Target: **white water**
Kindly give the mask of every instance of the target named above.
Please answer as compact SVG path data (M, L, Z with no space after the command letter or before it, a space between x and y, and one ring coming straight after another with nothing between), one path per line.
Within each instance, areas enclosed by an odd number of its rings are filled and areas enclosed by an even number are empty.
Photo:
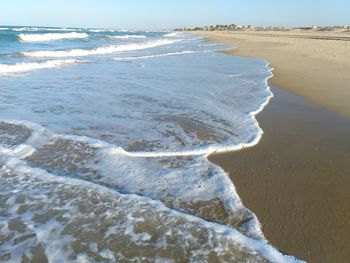
M5 177L0 188L2 194L9 196L7 192L15 189L17 194L31 209L25 213L22 212L23 208L16 198L5 198L4 208L11 207L10 214L12 218L17 218L25 227L22 232L17 232L13 238L19 240L27 234L26 247L23 242L7 243L1 247L0 252L4 250L12 255L12 261L19 261L21 257L19 250L31 258L32 254L30 248L39 243L46 244L45 253L50 262L80 262L92 262L86 253L96 254L106 260L122 259L136 244L137 252L134 256L147 255L151 248L162 262L160 250L175 248L167 241L173 239L176 244L175 250L185 250L190 255L191 261L208 261L209 253L215 252L218 257L228 258L239 261L249 259L254 262L267 258L272 262L295 262L294 258L284 256L264 241L251 239L243 235L234 229L222 225L211 223L196 217L167 208L161 202L137 195L129 194L123 194L100 185L87 182L83 180L59 177L49 173L44 170L28 166L25 162L9 157L3 170L11 174L16 174L16 177ZM79 241L90 243L83 253L75 254L69 244ZM4 237L9 237L13 233L5 223L0 221L0 228ZM91 233L96 237L102 237L105 242L103 249L98 248L98 242L95 238L89 239L84 232ZM115 251L114 240L119 240L119 249ZM45 217L55 211L56 217L51 219ZM155 235L159 240L155 246L151 243ZM60 217L70 218L68 224L61 221ZM101 210L108 210L107 214L101 214ZM87 212L83 205L90 207ZM205 236L208 240L203 239L199 233ZM174 259L181 260L179 254ZM157 229L156 233L150 229ZM37 225L41 227L29 227ZM89 210L94 212L89 214Z
M176 40L160 39L162 40L157 40L138 43L123 44L117 45L113 45L100 47L93 49L76 49L57 51L41 51L27 52L23 52L23 55L30 57L73 57L84 56L99 55L103 55L118 52L131 51L140 50L144 49L157 47L163 45L168 45L176 42Z
M13 31L18 31L16 32L23 31L36 31L40 30L40 28L34 27L24 27L20 28L12 28Z
M180 37L181 35L181 33L177 32L170 32L172 33L168 33L163 36L167 37Z
M120 36L110 36L111 38L118 39L126 39L139 38L143 39L147 37L143 35L122 35Z
M223 45L207 44L201 39L177 33L137 31L147 38L113 39L109 37L122 30L100 29L85 40L41 42L19 42L13 37L6 38L9 44L1 55L0 77L1 111L0 133L0 212L4 220L0 220L0 230L8 241L0 246L0 257L9 252L13 261L24 256L39 262L33 250L55 262L104 261L138 260L145 259L162 262L172 259L182 262L189 260L195 262L219 261L258 262L266 260L273 262L294 262L294 258L283 255L265 241L257 217L243 205L228 175L219 167L208 161L207 157L210 153L237 150L257 145L263 133L254 117L265 107L272 96L266 80L273 74L265 61L232 57L212 52ZM89 64L76 60L42 60L47 57L59 58L89 56ZM88 35L92 30L74 30ZM114 52L113 56L98 56ZM13 229L12 225L19 226L18 231ZM64 67L77 63L76 67ZM44 70L52 67L58 70Z
M25 62L13 64L14 65L6 64L0 64L0 75L5 75L13 73L18 73L25 72L42 69L46 69L59 67L71 65L79 63L81 63L81 61L72 59L67 59L65 60L50 60L42 62L29 62L25 63Z
M114 146L104 142L85 137L55 135L34 123L5 121L19 127L25 127L31 129L31 135L15 148L8 147L0 147L2 167L0 174L3 180L1 191L6 197L11 188L16 189L17 194L25 198L28 205L34 208L25 214L21 214L21 204L11 197L6 200L5 207L11 206L11 218L20 218L24 225L37 225L41 215L59 211L69 218L70 223L66 224L57 219L46 219L45 224L39 223L40 227L30 228L36 239L31 239L32 246L39 241L46 244L46 254L53 263L63 259L68 263L74 252L64 248L75 240L83 241L85 237L80 237L80 228L102 234L105 240L109 240L112 234L125 241L128 250L135 242L139 247L136 255L140 255L144 249L149 250L152 243L153 230L149 230L149 224L161 225L161 232L157 231L158 240L156 247L164 249L170 247L166 240L168 235L176 239L176 249L190 249L193 259L197 257L200 261L208 259L208 252L214 250L219 257L228 253L231 260L240 255L229 251L240 251L246 261L250 256L254 262L267 258L272 262L297 262L293 257L284 256L266 242L261 234L257 220L254 216L240 229L245 235L233 228L221 224L211 223L200 218L200 214L194 214L176 202L211 200L216 197L223 201L230 217L243 216L247 211L243 206L230 180L220 168L216 167L201 156L187 159L152 159L131 157L122 150L116 156L113 150ZM108 242L103 250L96 248L93 239L88 239L90 249L105 258L114 255ZM191 248L191 243L204 242L193 234L194 230L203 233L212 241ZM66 165L80 165L73 176L57 176L63 173ZM108 214L94 213L90 215L80 206L90 203L90 209L108 209ZM19 245L7 244L4 248L16 257ZM0 220L0 229L6 237L12 233ZM157 200L168 200L176 210L168 208ZM79 223L72 232L68 232L67 227L74 222ZM138 230L143 223L147 222L148 230ZM177 166L175 170L166 164L167 162ZM9 136L16 140L16 135L2 134L2 136ZM128 194L122 194L114 189L122 189ZM80 156L84 156L85 161L79 164ZM94 219L88 223L80 224L89 218ZM52 173L45 171L49 166ZM21 234L14 236L19 240ZM5 174L13 174L10 178ZM59 204L54 200L61 200ZM70 160L65 164L65 159ZM104 230L100 229L102 224Z
M19 37L21 41L30 42L43 42L60 40L65 39L81 39L86 38L90 35L83 33L72 32L70 33L56 33L36 34L19 34Z
M115 58L113 59L119 61L128 60L134 60L143 59L154 58L170 56L175 56L189 54L201 52L207 52L205 51L193 51L190 50L186 51L174 52L161 54L149 55L140 56L128 57Z

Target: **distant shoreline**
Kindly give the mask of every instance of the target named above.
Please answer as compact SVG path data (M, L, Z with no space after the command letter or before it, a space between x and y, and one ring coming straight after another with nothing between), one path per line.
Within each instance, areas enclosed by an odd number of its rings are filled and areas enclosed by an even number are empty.
M291 27L293 28L281 26L256 26L246 25L242 26L234 24L225 24L227 25L218 24L216 25L212 25L201 27L187 27L179 29L174 29L177 31L226 31L230 32L245 31L292 31L296 30L319 31L331 31L346 32L350 32L350 25L343 25L325 26L321 26L315 25L311 26Z

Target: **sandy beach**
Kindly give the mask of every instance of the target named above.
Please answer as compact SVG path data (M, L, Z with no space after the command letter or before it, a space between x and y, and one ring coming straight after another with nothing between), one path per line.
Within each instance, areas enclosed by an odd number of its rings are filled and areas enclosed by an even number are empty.
M265 133L261 141L256 147L237 152L210 156L211 160L220 165L229 173L244 204L256 214L262 224L263 231L267 239L281 251L311 262L349 262L350 254L347 246L350 234L350 213L348 205L350 184L350 120L350 74L349 33L293 31L272 32L199 32L213 41L221 42L238 48L227 51L228 54L266 59L274 69L274 77L270 79L270 83L283 89L272 88L275 97L257 119Z
M350 117L350 37L350 32L326 31L300 30L292 30L288 31L257 31L211 32L206 31L200 32L193 32L206 36L210 40L218 42L222 42L231 46L238 47L228 51L226 53L235 55L265 59L269 61L272 68L274 68L274 78L270 79L270 83L296 94L304 97L311 101L341 114L345 116Z

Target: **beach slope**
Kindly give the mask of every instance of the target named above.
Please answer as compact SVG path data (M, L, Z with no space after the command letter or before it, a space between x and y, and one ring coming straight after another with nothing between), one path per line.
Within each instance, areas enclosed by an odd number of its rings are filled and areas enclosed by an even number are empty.
M326 31L302 30L270 31L258 31L248 30L246 31L218 31L212 32L206 31L192 32L190 33L199 34L206 37L211 41L222 42L230 46L237 47L224 52L229 54L264 59L270 62L270 66L274 69L274 77L270 79L270 83L296 94L304 97L311 101L341 114L350 118L350 32Z
M256 214L262 224L263 232L271 243L284 252L311 262L349 262L350 256L347 246L350 233L350 211L348 207L350 180L350 157L349 153L350 145L350 35L346 32L317 32L310 30L269 31L248 31L231 32L191 32L205 37L211 41L224 43L234 48L223 52L233 55L251 57L268 60L274 69L274 78L268 79L270 83L283 89L272 88L275 97L263 112L258 115L258 120L264 132L264 136L257 146L242 151L211 155L210 160L224 168L230 175L244 204Z

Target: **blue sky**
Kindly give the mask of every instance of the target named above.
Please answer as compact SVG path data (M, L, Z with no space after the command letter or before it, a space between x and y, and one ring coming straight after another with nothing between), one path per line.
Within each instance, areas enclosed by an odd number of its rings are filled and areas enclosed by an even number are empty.
M316 24L321 25L350 24L350 0L226 0L113 0L4 0L0 0L0 25L27 25L50 26L129 28L172 28L188 26L223 23L234 23L242 25L264 25L303 26Z

